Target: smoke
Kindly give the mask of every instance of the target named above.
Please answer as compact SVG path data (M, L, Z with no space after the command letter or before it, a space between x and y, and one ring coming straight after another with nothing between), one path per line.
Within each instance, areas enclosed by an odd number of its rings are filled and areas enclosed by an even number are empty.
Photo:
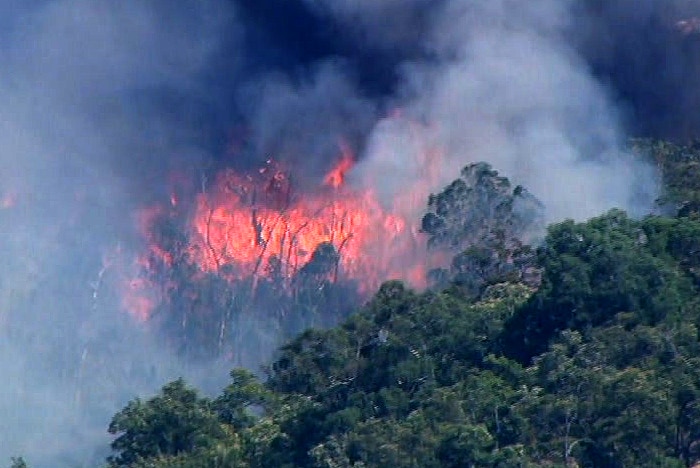
M525 185L546 204L548 221L590 217L612 207L622 207L637 215L650 211L658 186L653 168L625 152L627 138L642 131L647 135L674 137L678 132L669 131L668 118L679 120L688 117L698 86L690 71L692 53L680 46L685 37L674 25L690 11L688 2L675 2L675 8L666 11L666 2L648 1L640 8L623 1L604 2L604 7L593 1L465 1L339 1L307 0L295 8L304 13L307 22L317 22L315 39L325 41L324 54L306 56L291 73L282 74L288 86L268 85L254 113L258 148L273 147L279 136L289 141L282 128L294 131L296 147L303 146L310 151L291 151L325 169L333 155L333 138L342 133L358 134L363 160L352 176L356 183L378 187L388 205L431 173L431 184L422 184L421 199L450 181L466 163L485 160L515 182ZM633 38L654 37L648 54ZM654 63L663 47L668 48L666 68ZM663 116L648 111L665 105ZM655 96L645 94L644 88L659 90ZM419 202L412 211L416 217L423 207ZM324 139L325 146L303 142ZM438 149L427 158L426 148ZM319 96L323 102L332 104L319 108ZM601 37L613 42L616 48L610 47ZM652 77L642 73L654 69Z
M250 133L248 142L251 146L251 155L285 161L295 169L295 175L299 177L315 176L316 180L327 172L333 162L332 156L338 155L340 143L346 141L354 142L356 146L374 125L375 104L357 92L348 76L349 72L344 64L332 60L321 65L305 79L295 84L277 74L267 76L246 87L241 107L246 112Z
M573 47L570 34L576 19L572 15L572 2L454 1L446 5L441 15L435 17L431 32L427 34L431 60L405 64L398 104L412 120L430 123L431 138L443 146L443 160L411 167L398 155L389 156L371 146L364 164L370 174L382 168L387 174L400 174L401 178L391 177L397 191L426 172L426 165L437 164L441 167L440 181L445 184L465 162L487 161L512 180L526 186L544 202L549 220L554 221L568 217L587 218L613 206L624 207L638 214L649 209L656 187L652 169L624 152L625 132L610 92L594 75L584 57ZM414 130L399 135L379 126L372 139L409 140Z
M205 161L195 110L206 107L205 71L215 59L223 32L229 38L236 31L224 31L232 19L231 9L217 1L158 2L65 0L3 2L0 12L0 60L3 65L0 79L0 195L2 199L0 241L3 257L0 267L0 373L3 383L0 397L0 465L9 465L9 457L22 455L35 467L96 466L105 454L108 442L106 430L110 418L128 399L155 390L167 380L183 374L200 381L199 369L188 369L121 309L119 296L132 267L128 261L140 248L131 217L134 208L165 189L163 176L169 166Z
M615 205L640 213L650 208L656 185L652 170L623 151L626 135L640 133L679 137L698 136L698 35L677 30L676 22L698 14L697 1L411 0L186 0L178 3L162 0L7 0L0 7L0 215L3 261L0 267L0 415L0 461L23 454L34 467L84 464L105 451L108 418L130 398L154 390L169 378L183 374L200 383L211 378L204 368L183 365L155 335L121 311L120 290L131 266L121 261L142 249L132 218L135 209L168 195L167 175L174 170L202 171L218 164L255 167L271 157L282 159L310 177L319 177L334 163L341 139L359 150L361 161L352 177L355 184L372 183L388 203L428 174L433 177L413 206L420 212L423 195L456 177L461 166L483 159L546 202L549 220L589 217ZM246 133L243 151L227 152L231 129L243 127Z
M677 0L663 1L653 0L633 1L629 0L603 1L587 1L577 6L573 35L575 48L585 57L596 77L612 86L613 96L625 112L624 120L629 130L639 135L671 138L682 141L699 137L700 115L697 111L700 100L700 84L696 78L700 72L700 35L694 25L700 15L700 3L696 0Z

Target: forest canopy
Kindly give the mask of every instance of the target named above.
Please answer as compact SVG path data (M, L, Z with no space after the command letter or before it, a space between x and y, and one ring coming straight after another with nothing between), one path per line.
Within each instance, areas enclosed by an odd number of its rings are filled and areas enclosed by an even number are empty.
M640 157L651 158L662 170L665 191L659 201L660 213L637 220L616 209L584 222L566 221L549 226L541 242L530 247L524 237L541 215L538 201L482 163L466 167L457 181L432 198L422 225L434 247L447 244L454 254L453 266L439 274L441 281L425 292L415 292L399 282L386 282L373 298L332 328L309 328L281 347L261 378L246 370L233 369L229 384L216 398L207 398L181 380L168 383L151 399L135 399L115 415L108 429L114 436L109 467L529 467L542 466L639 467L689 467L700 461L700 223L696 203L700 198L700 174L691 170L700 160L699 147L640 140L632 143ZM468 231L462 220L478 206L483 212L478 229Z
M315 297L300 291L297 306L320 307L321 325L341 320L337 326L305 329L281 347L261 377L243 368L231 370L229 385L216 397L206 397L181 379L165 384L156 396L134 399L114 416L108 430L113 436L108 467L476 467L594 466L599 467L689 467L700 462L700 223L697 202L700 198L700 180L692 169L700 160L700 148L639 139L632 144L639 157L650 158L661 169L665 190L658 202L660 213L635 220L621 210L611 210L585 222L565 221L548 226L540 242L534 234L542 222L542 205L522 187L511 187L510 182L483 162L465 167L459 179L431 198L422 225L432 248L446 248L454 255L451 267L434 273L433 287L419 293L394 280L383 284L374 297L351 313L335 311L332 296ZM200 318L207 328L206 320L229 315L234 304L214 299L226 285L212 276L205 285L212 288L211 316ZM333 258L337 253L321 245L315 258ZM12 466L26 466L20 458ZM329 281L320 275L313 281Z

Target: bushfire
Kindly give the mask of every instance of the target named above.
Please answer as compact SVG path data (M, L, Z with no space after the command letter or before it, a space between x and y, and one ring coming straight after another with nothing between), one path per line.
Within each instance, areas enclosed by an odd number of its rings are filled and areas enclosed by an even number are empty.
M371 294L381 282L390 279L401 279L419 288L425 280L425 243L416 227L419 220L409 219L382 205L373 190L353 187L346 183L346 176L353 168L356 159L349 147L341 143L336 165L313 188L295 186L295 174L283 165L271 160L256 171L240 173L228 168L219 173L212 184L199 192L185 222L187 259L202 273L214 273L230 281L250 278L253 290L262 278L273 279L290 290L294 288L294 282L323 251L332 265L321 272L331 282L353 280L362 295ZM146 269L153 267L150 259L157 258L162 265L171 266L173 259L171 249L155 231L161 221L181 208L177 196L171 196L171 207L152 207L142 210L139 217L143 234L149 245L149 251L139 263ZM150 307L143 307L144 301L139 301L139 308L130 312L141 318L148 318ZM133 282L135 295L144 287L143 282Z

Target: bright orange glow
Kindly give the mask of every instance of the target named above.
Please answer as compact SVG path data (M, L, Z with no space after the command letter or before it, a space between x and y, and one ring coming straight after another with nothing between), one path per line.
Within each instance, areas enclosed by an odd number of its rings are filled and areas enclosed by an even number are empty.
M342 156L337 165L328 173L324 179L324 184L337 189L344 184L345 179L345 175L354 165L355 159L351 149L346 143L341 141L340 145Z
M336 275L360 280L363 288L371 289L392 273L391 257L402 244L413 243L405 220L384 210L370 191L359 192L343 186L344 174L353 160L351 154L345 153L338 164L324 179L325 186L305 195L297 194L291 186L287 174L272 164L260 172L260 180L240 176L231 170L220 174L213 190L209 194L199 196L194 218L191 256L204 271L219 271L224 265L231 266L235 277L266 275L271 264L276 264L282 280L288 281L308 262L317 246L325 242L331 243L341 256Z
M123 294L122 301L122 306L127 310L139 321L144 322L149 318L156 305L152 298L148 297L147 293L149 286L145 280L141 279L136 279L128 282L125 286L126 290Z
M154 290L153 286L147 279L133 276L134 271L143 269L145 265L140 264L130 265L125 256L121 246L117 245L104 254L102 261L102 266L93 285L93 297L96 301L101 294L101 289L106 277L112 277L107 282L117 288L121 298L121 307L137 320L144 323L151 315L157 304L153 294Z
M152 230L155 223L160 219L165 216L165 210L158 206L153 206L140 210L137 214L137 221L141 235L145 238L149 246L150 251L149 253L151 257L155 257L167 266L172 266L173 261L172 254L164 248L158 238ZM145 257L137 260L137 263L140 263L142 267L147 267L149 260Z
M269 159L264 166L246 173L225 169L211 182L198 186L179 179L176 185L191 188L171 195L169 203L142 209L136 218L150 251L139 260L141 270L154 271L154 265L168 269L175 264L171 244L160 230L160 221L174 220L187 241L183 251L174 254L196 266L198 271L215 273L231 281L248 278L255 289L261 278L273 279L290 291L295 288L295 280L304 266L308 264L319 244L333 244L339 263L323 273L328 281L352 280L366 297L372 294L381 283L390 279L401 279L418 288L426 287L426 270L444 259L427 255L425 238L419 232L420 217L439 174L441 153L421 138L425 129L416 123L411 129L410 143L415 150L409 155L398 155L411 159L409 167L418 167L416 180L403 181L393 200L380 202L376 189L391 181L391 172L364 168L353 176L353 184L348 183L348 176L356 167L357 158L348 144L341 140L336 165L313 186L296 186L293 169ZM147 290L149 285L139 284L130 287L132 314L140 318L149 316L156 303L147 297L163 296L163 284L159 293L151 296L132 293ZM396 148L386 147L386 157L396 162Z

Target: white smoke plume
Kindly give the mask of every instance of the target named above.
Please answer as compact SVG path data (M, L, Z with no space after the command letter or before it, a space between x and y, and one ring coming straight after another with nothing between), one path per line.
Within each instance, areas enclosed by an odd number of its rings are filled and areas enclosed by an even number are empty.
M426 35L430 60L404 64L400 97L396 103L410 119L430 124L430 138L445 149L442 161L425 161L421 164L406 164L410 153L386 154L382 140L407 141L414 139L415 127L378 125L362 166L369 174L384 171L396 192L387 194L392 198L428 171L431 164L441 167L440 185L448 182L465 163L485 160L512 180L525 186L545 203L549 221L571 218L585 219L612 207L623 207L637 214L649 209L657 188L652 168L623 151L626 137L616 108L607 89L595 79L588 65L568 40L572 23L572 2L548 1L526 2L504 1L452 1L444 4L440 15L433 14L433 24Z

